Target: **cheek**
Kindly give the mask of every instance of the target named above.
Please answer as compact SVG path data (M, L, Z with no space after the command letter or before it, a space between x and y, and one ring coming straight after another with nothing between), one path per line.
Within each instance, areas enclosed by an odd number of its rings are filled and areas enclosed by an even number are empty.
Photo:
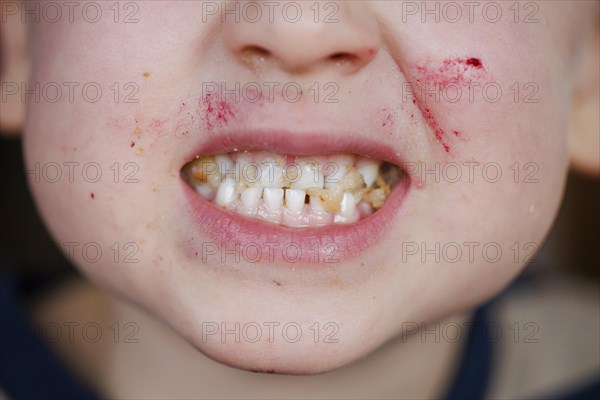
M414 105L418 108L426 123L432 132L436 141L446 153L451 153L451 143L463 137L462 133L456 128L442 126L436 115L437 106L443 101L450 104L460 101L466 89L468 100L472 102L476 88L480 87L489 78L481 60L475 57L451 57L443 60L439 65L431 62L415 63L410 66L410 74L415 80L408 85L415 93L412 100Z

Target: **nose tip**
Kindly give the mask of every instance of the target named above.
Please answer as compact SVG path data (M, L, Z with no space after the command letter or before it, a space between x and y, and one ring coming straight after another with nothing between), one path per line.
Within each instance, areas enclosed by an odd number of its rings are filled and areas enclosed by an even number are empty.
M362 3L355 2L299 3L293 2L300 7L295 14L299 16L294 23L283 13L274 12L271 19L265 16L258 21L251 22L242 18L239 22L225 22L225 39L230 50L246 64L254 67L260 63L275 64L279 68L290 73L302 73L321 68L336 67L348 72L356 72L372 61L376 55L379 47L380 34L374 17ZM324 7L333 8L335 15L330 13L326 19L323 12ZM319 16L317 7L322 8Z

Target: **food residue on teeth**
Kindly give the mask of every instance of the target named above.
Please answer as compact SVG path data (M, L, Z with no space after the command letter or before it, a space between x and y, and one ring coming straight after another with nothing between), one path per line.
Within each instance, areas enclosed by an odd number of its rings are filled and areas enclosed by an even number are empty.
M184 179L200 196L222 208L248 217L293 227L319 226L353 223L373 213L383 206L393 187L403 176L399 167L385 162L350 154L338 154L309 157L291 157L263 152L242 151L199 157L185 165L182 171Z

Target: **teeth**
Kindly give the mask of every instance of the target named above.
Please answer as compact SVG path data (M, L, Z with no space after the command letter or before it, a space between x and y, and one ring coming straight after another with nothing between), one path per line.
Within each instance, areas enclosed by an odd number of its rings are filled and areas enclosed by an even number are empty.
M312 157L283 156L265 152L239 152L226 153L198 158L187 164L182 171L184 177L200 196L224 208L243 215L293 227L314 226L323 226L335 223L344 224L352 223L371 214L382 207L391 191L392 186L402 178L402 172L398 167L376 160L354 155L340 154Z
M237 194L235 191L235 182L232 178L228 178L223 182L221 183L218 189L215 201L217 205L222 206L226 206L232 204L237 198Z
M207 158L200 159L198 163L193 165L191 169L192 175L196 180L200 182L207 183L214 190L218 189L219 185L221 184L221 180L219 171L218 166L215 162L213 157L205 157Z
M340 183L343 178L346 174L349 168L354 165L355 161L355 157L352 155L336 154L328 158L327 162L323 168L325 176L325 188L329 188L334 187Z
M329 173L325 179L324 187L328 189L339 185L343 178L346 174L348 170L347 166L335 163L327 164L327 168Z
M291 172L288 172L287 178L292 177L292 181L291 188L302 190L310 188L323 188L324 184L323 167L317 162L299 162L301 163L291 165Z
M352 193L350 193L346 192L342 198L342 202L340 204L340 215L348 216L349 215L353 214L356 210L356 199Z
M220 172L222 176L235 176L236 172L236 166L232 159L226 154L220 154L215 156L215 161L217 164Z
M362 176L367 187L371 187L375 181L379 172L379 165L380 163L374 160L370 159L363 159L358 162L356 167L358 171Z
M322 202L318 196L311 195L309 201L310 208L312 212L316 213L320 213L325 212L325 209Z
M214 192L213 188L211 187L207 184L202 183L195 187L196 192L206 199L210 199Z
M350 224L356 222L360 217L358 213L357 213L352 216L348 217L347 217L337 214L335 215L334 219L334 223L339 224Z
M264 203L267 209L271 211L277 211L283 206L284 190L282 189L269 188L265 188L263 192L263 197Z
M340 203L343 197L343 191L338 188L333 188L329 190L325 189L310 189L306 191L311 197L314 196L318 198L322 203L325 211L333 213L337 212L339 208Z
M258 187L249 187L243 191L241 195L241 199L242 207L247 210L254 210L258 207L262 194L262 189Z
M283 177L284 172L283 165L283 161L279 160L271 160L260 164L260 170L261 174L260 178L260 184L266 188L281 188L284 186Z
M254 163L250 154L246 153L240 153L235 160L236 166L239 171L239 179L251 185L259 184L260 179L260 175L261 169L260 165Z
M366 188L366 186L363 178L356 168L350 167L348 171L342 180L341 184L339 185L342 190L352 191L353 192L361 190Z
M342 166L349 167L354 165L356 160L355 156L351 154L336 154L329 157L329 161L334 163L341 167Z
M358 206L360 215L364 216L365 217L371 215L374 211L372 207L367 203L363 201L361 201Z
M297 213L303 211L305 204L305 199L306 193L304 190L286 189L285 193L286 207L289 211Z
M352 193L345 192L343 196L342 200L340 204L339 215L346 217L352 216L359 211L356 210L357 201L355 197Z

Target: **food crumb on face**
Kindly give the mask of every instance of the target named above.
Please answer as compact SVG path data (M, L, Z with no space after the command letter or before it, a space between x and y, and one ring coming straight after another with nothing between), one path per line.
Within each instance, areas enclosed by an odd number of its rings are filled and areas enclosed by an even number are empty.
M146 72L143 73L143 75L146 79L147 78L150 76L150 73L146 71Z
M142 155L144 152L144 148L142 147L138 147L137 152L138 155Z
M136 127L134 131L134 135L135 135L139 138L141 134L141 129L138 127Z

